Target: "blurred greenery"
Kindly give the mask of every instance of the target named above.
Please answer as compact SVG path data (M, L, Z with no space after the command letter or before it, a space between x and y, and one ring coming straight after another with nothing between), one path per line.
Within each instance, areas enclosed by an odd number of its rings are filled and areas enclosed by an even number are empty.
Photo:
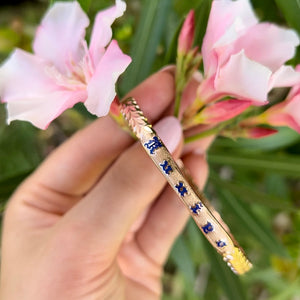
M234 141L222 138L216 140L209 151L208 158L211 170L211 175L206 188L206 193L222 215L254 264L253 271L239 278L233 274L203 237L193 222L189 222L185 230L175 244L165 268L163 300L188 299L215 299L242 300L247 299L300 300L300 180L300 135L289 129L281 127L278 134L261 140L240 140ZM176 41L182 21L191 8L196 8L196 27L197 44L201 45L210 8L211 0L127 0L128 8L126 14L115 22L113 29L114 33L124 51L132 56L133 61L120 82L120 96L125 93L151 74L165 65L176 62ZM60 117L45 131L39 131L26 122L13 122L10 126L6 126L4 106L0 105L0 208L3 209L8 198L22 180L32 172L51 151L76 131L90 122L90 116L82 106L77 105L75 109L67 111ZM30 51L35 29L44 13L49 5L49 1L20 1L1 1L0 12L0 60L4 60L16 46ZM275 22L283 26L294 27L300 34L300 0L251 0L260 20ZM81 5L93 20L98 10L113 4L113 0L80 0ZM294 64L300 63L300 55L290 62Z

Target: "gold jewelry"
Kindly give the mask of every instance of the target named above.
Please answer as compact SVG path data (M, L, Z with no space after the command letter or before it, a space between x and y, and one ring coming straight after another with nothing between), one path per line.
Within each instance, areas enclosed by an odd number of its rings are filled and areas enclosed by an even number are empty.
M234 273L241 275L248 271L253 266L246 257L242 249L234 239L226 225L193 181L186 171L175 162L170 153L144 116L141 110L133 98L128 98L120 103L120 109L131 130L132 130L140 141L143 147L179 197L186 207L200 229L208 240L213 246L222 256Z

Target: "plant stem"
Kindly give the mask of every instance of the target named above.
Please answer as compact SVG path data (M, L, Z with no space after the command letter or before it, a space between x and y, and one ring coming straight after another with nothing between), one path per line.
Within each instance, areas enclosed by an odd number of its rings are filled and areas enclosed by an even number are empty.
M184 69L184 65L183 56L179 54L177 58L176 67L175 83L176 85L175 95L174 114L174 115L178 119L181 100L182 95L185 83Z
M179 115L180 104L182 95L183 94L179 91L176 91L175 101L174 110L174 115L177 119Z
M213 128L199 133L195 135L191 136L185 138L184 141L185 144L193 142L202 138L204 138L213 135L220 133L218 132L223 128L217 127Z
M184 141L185 144L193 142L202 138L204 138L212 135L216 135L222 131L227 125L232 124L229 122L233 120L229 120L227 121L226 121L213 128L207 130L191 136L185 138Z

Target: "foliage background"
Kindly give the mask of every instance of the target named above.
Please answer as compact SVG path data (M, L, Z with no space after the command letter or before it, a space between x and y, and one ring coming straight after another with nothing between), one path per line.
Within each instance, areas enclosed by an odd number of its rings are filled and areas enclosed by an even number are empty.
M220 212L234 234L249 256L255 266L250 273L240 278L234 275L205 240L193 222L189 222L184 232L178 239L174 246L165 268L163 300L188 299L219 299L242 300L249 299L296 300L300 299L300 183L300 135L287 128L281 128L277 135L261 140L242 140L234 141L218 138L209 151L208 156L211 172L206 191L207 195ZM191 8L196 8L197 22L197 44L201 44L212 0L127 0L128 8L126 14L114 24L114 35L125 52L130 54L134 61L120 82L119 92L121 96L148 76L166 64L174 63L176 56L176 36L184 17ZM14 122L10 126L6 126L4 105L0 105L0 203L2 212L8 198L21 181L32 172L51 151L76 131L92 121L93 117L80 105L64 113L45 131L38 130L26 122ZM49 4L46 0L34 1L9 0L0 2L0 60L5 59L14 47L19 47L30 51L35 29ZM251 0L259 19L275 22L281 25L293 27L300 33L300 0ZM112 4L111 0L79 0L92 21L98 10ZM294 65L300 62L300 50L297 55L290 63Z

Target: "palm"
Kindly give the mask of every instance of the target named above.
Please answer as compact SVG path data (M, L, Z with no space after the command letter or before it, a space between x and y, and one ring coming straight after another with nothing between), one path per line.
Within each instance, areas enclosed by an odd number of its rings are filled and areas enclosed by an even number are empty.
M108 117L95 122L77 134L53 153L30 178L25 181L12 198L6 210L3 232L0 297L5 300L74 299L82 300L87 299L131 299L159 299L160 290L160 277L163 265L175 239L181 231L187 219L187 213L177 199L170 187L166 187L161 175L138 143L133 144L133 140ZM173 100L173 76L166 72L160 72L150 78L130 94L140 100L140 105L151 121L157 120ZM198 184L203 186L208 172L204 156L192 153L182 158ZM162 139L171 137L178 122L174 119L168 121L169 127ZM177 142L172 150L176 158L180 153L180 132L176 133ZM154 99L160 104L155 107L147 105Z

